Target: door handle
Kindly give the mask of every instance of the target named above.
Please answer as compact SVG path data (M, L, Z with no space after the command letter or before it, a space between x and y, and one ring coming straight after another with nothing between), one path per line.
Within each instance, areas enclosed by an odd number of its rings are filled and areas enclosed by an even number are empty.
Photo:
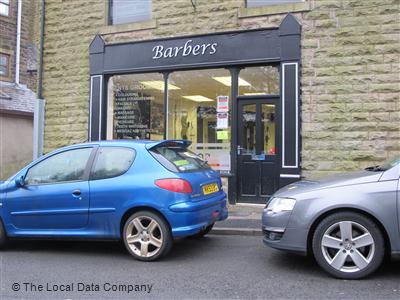
M244 148L243 148L239 145L237 145L237 155L241 155L242 151Z
M73 191L72 194L72 195L76 196L80 196L81 194L81 190L79 189L77 189Z

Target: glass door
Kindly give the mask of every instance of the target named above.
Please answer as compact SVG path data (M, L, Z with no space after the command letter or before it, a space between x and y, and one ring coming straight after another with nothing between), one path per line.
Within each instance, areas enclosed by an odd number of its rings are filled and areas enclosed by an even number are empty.
M271 196L278 186L278 177L277 140L277 125L276 118L278 109L275 100L262 99L253 100L247 99L245 100L238 100L238 143L237 147L238 161L238 202L264 203Z

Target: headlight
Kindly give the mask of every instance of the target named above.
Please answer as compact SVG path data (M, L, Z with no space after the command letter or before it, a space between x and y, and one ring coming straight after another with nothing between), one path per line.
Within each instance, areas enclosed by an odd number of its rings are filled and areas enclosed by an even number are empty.
M278 197L272 199L266 208L267 212L277 213L285 211L292 211L295 205L296 201L295 199L287 198L278 198Z

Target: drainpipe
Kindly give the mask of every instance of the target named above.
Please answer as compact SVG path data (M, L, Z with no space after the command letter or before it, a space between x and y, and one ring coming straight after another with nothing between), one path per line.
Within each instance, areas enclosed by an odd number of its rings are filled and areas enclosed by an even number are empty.
M39 66L38 83L38 98L41 99L43 98L42 93L42 88L43 82L42 84L43 76L43 60L44 40L45 20L45 0L42 0L41 7L42 5L41 21L40 40Z
M18 0L17 17L17 25L16 44L16 54L15 73L15 81L16 85L19 85L20 69L20 52L21 32L21 26L22 6L22 0Z
M42 8L41 15L40 45L39 61L38 83L37 98L38 98L35 103L34 118L33 143L33 159L40 157L43 153L43 140L44 130L45 108L45 101L42 94L43 80L43 57L44 41L45 19L45 0L42 0L41 3Z

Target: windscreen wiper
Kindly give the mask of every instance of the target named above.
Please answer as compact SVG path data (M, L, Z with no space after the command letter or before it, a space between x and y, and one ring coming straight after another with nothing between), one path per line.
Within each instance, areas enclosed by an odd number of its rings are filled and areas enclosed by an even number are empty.
M379 165L374 165L376 166L371 166L364 169L367 171L371 171L375 172L382 171L386 171Z

